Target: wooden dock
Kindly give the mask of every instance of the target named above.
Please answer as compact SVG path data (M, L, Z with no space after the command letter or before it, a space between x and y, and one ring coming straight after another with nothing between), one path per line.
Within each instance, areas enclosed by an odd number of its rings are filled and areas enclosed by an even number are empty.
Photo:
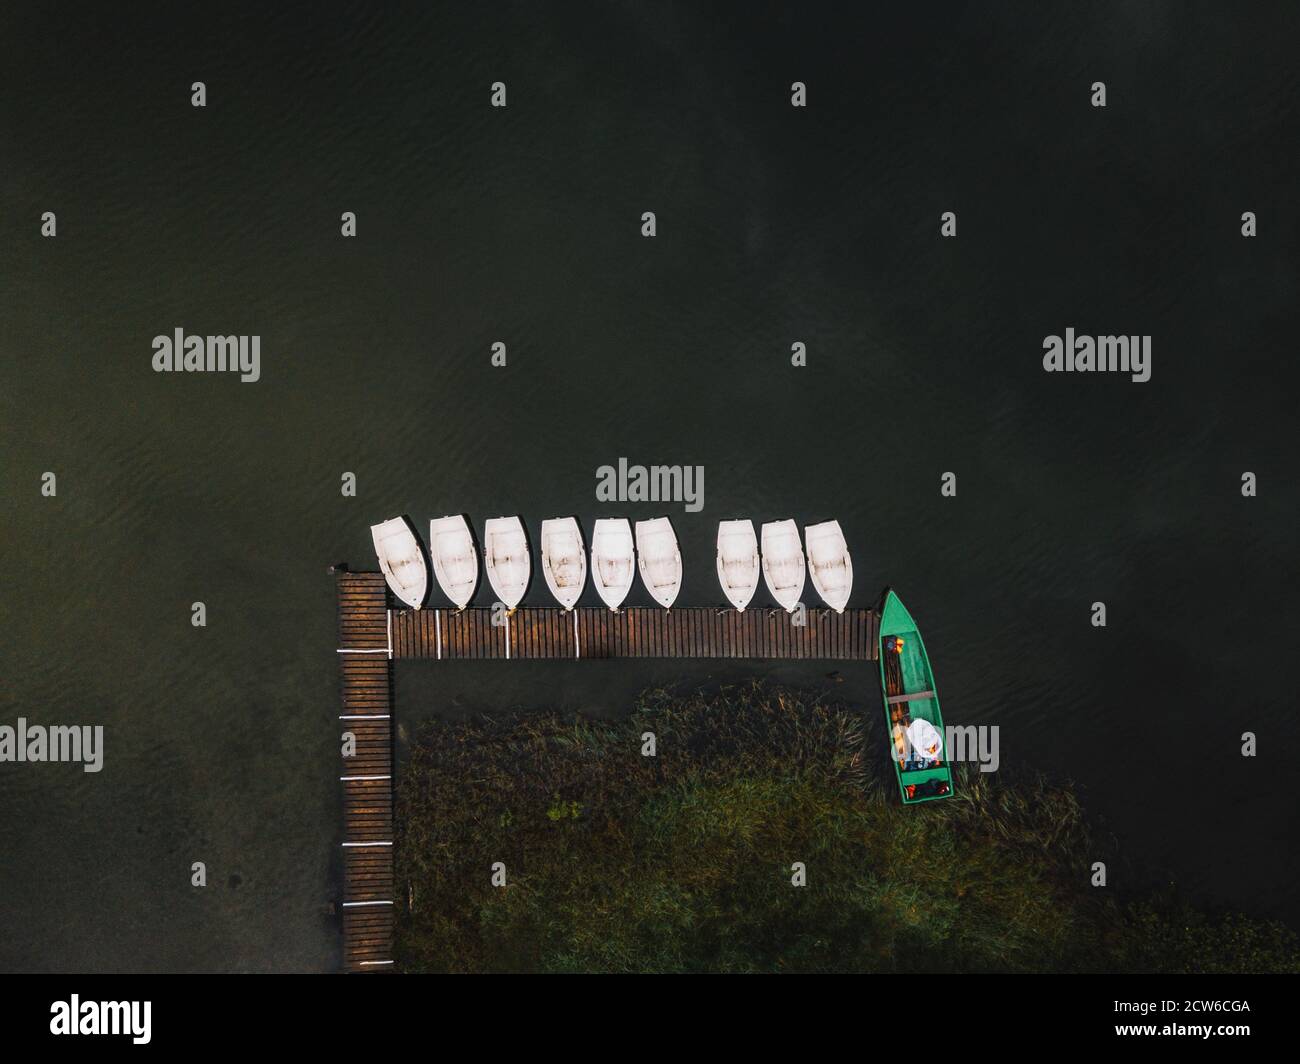
M495 615L506 623L493 625L493 609L473 607L459 612L449 609L399 610L391 614L391 650L396 659L479 660L572 660L618 658L713 658L875 660L878 643L877 615L873 610L857 609L838 614L828 609L808 609L805 626L792 623L791 615L780 609L756 608L740 613L733 609L688 607L666 610L656 607L627 607L616 614L602 607L579 607L568 613L556 607L521 607L511 616Z
M392 660L388 648L389 607L386 586L381 573L336 573L338 608L338 660L341 686L340 751L347 733L355 737L355 756L341 758L344 795L344 831L343 852L344 892L342 916L344 970L351 972L380 972L393 968L394 896L392 798Z
M661 608L629 607L616 614L601 607L580 607L569 613L551 607L521 607L502 624L493 625L493 608L394 610L382 574L336 571L341 711L339 715L340 749L348 732L355 738L355 754L341 759L344 794L344 835L343 966L347 972L380 972L393 970L394 915L392 692L393 660L578 660L624 658L688 658L873 660L877 657L879 619L874 610L856 609L837 614L827 609L809 608L804 625L796 625L785 611L760 607L745 611L710 607Z

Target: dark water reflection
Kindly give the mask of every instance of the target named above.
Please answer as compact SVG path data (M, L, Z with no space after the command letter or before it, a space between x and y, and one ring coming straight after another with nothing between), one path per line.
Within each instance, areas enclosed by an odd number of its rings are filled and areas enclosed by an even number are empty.
M1055 11L986 5L945 16L889 14L850 26L829 10L704 17L685 5L507 6L371 8L344 24L280 6L245 17L123 10L10 12L0 39L0 434L6 554L0 720L104 723L108 764L97 777L55 765L0 767L0 966L13 969L323 969L338 962L338 936L320 907L339 890L332 561L371 565L368 524L393 515L525 514L532 535L547 515L655 517L660 507L595 503L595 467L619 459L706 467L704 512L671 511L687 565L682 604L715 603L712 534L720 517L840 519L854 554L859 605L893 582L925 630L950 723L998 723L1004 759L1077 780L1117 835L1204 900L1297 920L1300 873L1289 751L1300 737L1288 668L1296 635L1294 400L1282 381L1297 335L1295 12L1270 20L1165 4ZM555 701L609 712L664 674L658 665L416 669L398 682L401 719ZM1043 374L1041 338L1065 329L1153 335L1152 382ZM150 338L176 328L263 336L261 382L150 372ZM875 712L873 680L846 670L836 690ZM676 663L673 677L716 683L720 669ZM937 238L939 212L958 211L959 239ZM508 110L486 108L489 83L508 82ZM787 106L792 80L809 82L809 110ZM1086 106L1089 83L1110 83L1105 112ZM38 237L41 211L58 212L58 239ZM338 237L341 211L358 212L357 240ZM1239 237L1244 209L1260 213L1260 237ZM494 340L508 343L509 369L487 367ZM1261 736L1257 760L1237 755L1244 730ZM189 107L189 83L208 82L207 110ZM211 887L188 886L193 860L207 861ZM655 241L637 235L643 210L659 213ZM58 471L58 498L39 497L42 471ZM1087 625L1094 600L1108 603L1108 629ZM1259 474L1259 498L1240 498L1244 469ZM788 366L793 341L808 344L808 369ZM208 604L208 628L188 625L193 600ZM958 498L938 495L945 470L959 473ZM358 498L339 495L342 472L358 474Z

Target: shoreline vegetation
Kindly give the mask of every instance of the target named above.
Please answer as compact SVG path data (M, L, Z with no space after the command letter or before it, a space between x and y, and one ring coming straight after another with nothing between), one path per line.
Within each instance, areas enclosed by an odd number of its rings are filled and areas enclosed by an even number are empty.
M1112 846L1095 839L1073 790L1036 779L1007 782L959 765L954 797L920 807L899 804L882 726L870 712L755 682L707 692L646 691L629 717L618 721L533 713L425 726L413 746L396 791L397 962L401 971L692 972L858 972L997 971L1300 972L1296 935L1281 924L1196 910L1172 893L1143 893L1090 886L1092 861L1105 860L1113 881L1121 866ZM806 886L791 886L795 861L806 867ZM505 864L505 887L491 884L494 862ZM655 735L656 757L642 756L646 732Z

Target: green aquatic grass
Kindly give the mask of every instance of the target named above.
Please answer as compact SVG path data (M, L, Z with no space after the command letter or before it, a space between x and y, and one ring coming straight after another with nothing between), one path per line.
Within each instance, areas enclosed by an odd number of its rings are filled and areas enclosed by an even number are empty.
M1166 896L1124 900L1089 885L1089 864L1114 856L1090 835L1075 794L1037 778L1009 784L963 770L953 799L905 808L898 803L881 731L854 711L764 685L744 685L709 695L648 691L627 720L608 722L540 714L430 726L415 743L397 790L398 962L406 971L741 972L817 971L1300 970L1294 937L1281 928L1237 917L1209 918ZM506 864L507 886L489 882L494 861ZM640 755L645 731L656 735L657 757ZM793 862L806 866L807 886L791 886Z

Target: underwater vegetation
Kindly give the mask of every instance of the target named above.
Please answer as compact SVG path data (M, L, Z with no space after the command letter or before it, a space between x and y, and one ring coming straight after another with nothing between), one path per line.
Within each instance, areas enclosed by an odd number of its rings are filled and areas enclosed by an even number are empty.
M629 717L615 722L537 713L428 726L420 733L399 779L396 797L397 961L404 971L684 972L1099 971L1300 972L1296 936L1282 925L1194 909L1168 890L1157 893L1091 886L1091 863L1106 859L1114 883L1123 864L1109 841L1096 838L1072 789L1042 780L959 770L954 796L947 801L902 807L878 715L754 683L710 693L645 692ZM642 754L653 734L654 757Z

